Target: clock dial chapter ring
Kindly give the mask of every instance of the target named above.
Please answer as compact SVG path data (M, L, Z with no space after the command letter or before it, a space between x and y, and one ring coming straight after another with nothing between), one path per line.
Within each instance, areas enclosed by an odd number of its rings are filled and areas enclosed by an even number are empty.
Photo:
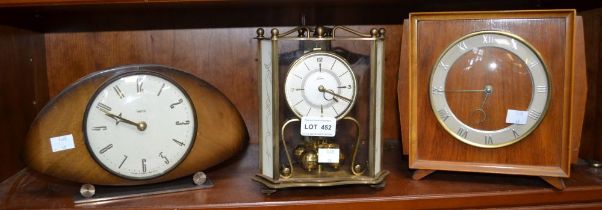
M193 145L197 130L196 112L193 104L186 92L176 83L167 77L159 73L145 70L138 70L116 75L101 85L91 99L84 115L83 128L86 146L94 160L107 171L119 177L135 180L146 180L156 178L168 173L181 163L187 156Z
M429 93L431 106L437 119L444 129L457 139L470 145L485 148L497 148L516 143L528 135L537 127L544 117L549 103L550 85L545 64L538 53L533 47L516 35L497 31L481 31L464 36L456 41L447 48L435 64L430 79ZM459 69L471 77L473 71L497 71L507 73L511 71L516 71L516 68L502 68L503 61L493 60L487 64L487 68L471 69L474 63L489 61L485 58L490 52L505 51L507 56L498 59L514 59L514 65L526 70L518 72L529 76L527 80L521 80L528 88L522 92L516 92L516 89L500 87L495 81L506 81L511 84L518 82L517 77L491 77L495 80L487 82L481 86L464 88L455 86L447 91L450 81L462 84L471 84L475 78L463 78L450 80L450 76ZM520 110L524 109L528 114L526 124L505 124L505 114L498 110L512 109L518 105L496 107L506 99L522 94L525 101ZM456 68L459 61L465 54L475 54L475 59L470 60L467 68ZM457 112L458 107L465 109L471 106L470 112L475 117L477 123L469 123L461 112ZM490 123L494 122L502 126L492 129L478 127L482 122ZM461 105L450 106L459 102L449 101L449 97L474 98L470 100L462 100ZM474 105L470 101L477 101Z
M321 51L315 51L306 54L295 60L289 68L284 84L285 96L288 105L291 110L297 117L312 116L333 117L337 119L343 118L353 107L357 93L355 75L347 61L341 57L333 53Z

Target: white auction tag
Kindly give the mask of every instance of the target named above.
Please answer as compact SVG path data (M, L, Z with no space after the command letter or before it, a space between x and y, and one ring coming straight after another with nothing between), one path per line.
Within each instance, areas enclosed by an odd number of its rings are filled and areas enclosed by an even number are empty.
M527 123L528 115L528 111L523 111L508 109L506 119L506 123L519 124L525 124Z
M339 163L339 149L335 148L318 148L318 163Z
M67 134L69 135L66 135L55 137L50 138L50 140L52 152L56 152L66 150L75 148L75 147L72 134Z
M334 137L336 132L336 119L332 117L311 117L301 117L301 127L300 132L302 136L317 136L330 137Z

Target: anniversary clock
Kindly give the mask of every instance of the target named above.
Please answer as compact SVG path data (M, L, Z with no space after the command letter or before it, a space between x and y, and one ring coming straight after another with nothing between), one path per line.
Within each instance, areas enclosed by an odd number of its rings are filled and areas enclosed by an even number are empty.
M560 189L564 188L563 178L569 177L572 147L580 139L573 134L579 130L583 117L582 109L585 103L575 94L584 94L584 71L575 70L575 10L553 10L546 11L461 12L445 13L411 13L409 23L409 72L407 79L407 91L410 168L417 169L413 178L420 179L436 170L443 170L540 176L549 183Z
M315 28L298 27L281 34L278 29L272 29L268 38L262 28L257 30L259 44L260 112L260 171L254 180L265 185L265 193L271 193L276 189L292 187L317 187L347 184L366 184L381 188L388 171L381 169L382 85L384 29L371 29L368 35L349 28L338 26L330 28L320 26Z
M93 73L72 84L51 101L40 113L32 125L26 143L25 158L30 168L48 175L85 184L118 186L147 184L168 181L199 172L228 158L235 154L241 149L247 134L240 115L228 99L215 88L190 74L169 67L156 65L130 65ZM90 188L92 185L85 185L82 190Z

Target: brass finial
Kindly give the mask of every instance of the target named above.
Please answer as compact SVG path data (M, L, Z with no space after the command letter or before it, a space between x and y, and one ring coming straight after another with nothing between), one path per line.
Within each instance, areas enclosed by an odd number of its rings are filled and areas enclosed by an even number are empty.
M380 28L379 31L379 37L383 38L385 34L385 29L384 28Z
M277 37L279 34L279 30L277 28L273 28L271 31L272 38L273 37Z
M376 28L372 28L370 31L371 36L373 37L377 37L378 33L378 30Z
M315 32L318 38L323 38L326 32L325 28L322 26L317 26Z
M265 32L263 28L258 28L256 32L257 34L257 38L264 38L264 32Z

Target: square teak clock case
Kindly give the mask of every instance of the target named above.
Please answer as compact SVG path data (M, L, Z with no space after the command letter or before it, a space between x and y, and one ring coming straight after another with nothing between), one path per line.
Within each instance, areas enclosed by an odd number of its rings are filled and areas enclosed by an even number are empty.
M576 75L574 70L575 48L575 10L549 10L541 11L410 13L409 42L408 106L409 110L409 163L411 169L419 169L414 174L414 179L420 179L437 170L492 173L538 176L559 189L564 189L563 178L570 177L571 151L572 145L579 140L574 133L580 130L581 122L576 115L584 115L576 109L584 106L584 101L576 103L576 94L584 94L585 75Z

